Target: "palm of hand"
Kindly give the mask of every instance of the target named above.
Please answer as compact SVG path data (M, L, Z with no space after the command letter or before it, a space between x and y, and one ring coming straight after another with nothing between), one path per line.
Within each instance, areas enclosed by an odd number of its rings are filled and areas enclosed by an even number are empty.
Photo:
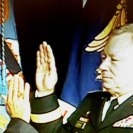
M56 70L50 71L48 67L47 66L48 69L45 68L47 67L42 65L38 67L36 71L36 85L39 91L45 91L45 92L53 90L57 81L57 75Z

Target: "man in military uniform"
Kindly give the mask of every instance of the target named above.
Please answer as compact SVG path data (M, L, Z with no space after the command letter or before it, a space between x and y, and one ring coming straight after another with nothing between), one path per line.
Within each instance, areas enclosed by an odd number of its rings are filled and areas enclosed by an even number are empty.
M59 104L54 92L55 85L57 81L57 74L55 64L55 60L50 46L45 42L40 45L40 49L37 53L36 83L37 89L31 100L31 114L30 116L29 93L29 89L22 79L18 76L13 77L9 84L9 92L7 101L7 105L8 111L12 118L10 122L6 131L7 133L9 132L22 133L20 132L29 133L80 133L133 133L133 81L132 77L133 73L133 24L130 24L114 30L111 34L107 44L106 44L102 53L102 62L98 69L98 74L97 79L102 80L103 91L97 92L88 93L77 109L71 114L64 125L63 118Z

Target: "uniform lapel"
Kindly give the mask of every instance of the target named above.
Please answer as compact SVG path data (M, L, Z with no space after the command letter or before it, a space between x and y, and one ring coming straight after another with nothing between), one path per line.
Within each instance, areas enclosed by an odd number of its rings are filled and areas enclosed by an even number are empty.
M107 126L112 125L116 122L129 116L129 115L133 115L133 96L132 96L122 104L116 109L108 116L106 117L104 121L100 124L99 128L103 128Z
M107 99L108 98L105 98L101 99L101 101L95 102L95 104L91 107L91 111L89 112L92 112L90 118L91 116L92 123L94 126L94 127L98 128L100 123L101 123L102 115L102 113L103 107Z

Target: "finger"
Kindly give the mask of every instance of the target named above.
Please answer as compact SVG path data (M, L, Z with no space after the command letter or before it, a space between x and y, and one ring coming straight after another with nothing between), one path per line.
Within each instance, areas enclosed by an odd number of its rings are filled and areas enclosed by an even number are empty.
M37 58L36 63L37 67L40 67L40 51L37 51Z
M18 74L18 76L22 78L23 80L24 78L24 76L22 71L21 70Z
M47 65L48 57L48 53L47 49L48 45L44 40L42 47L42 58L41 58L43 62L41 63L46 63Z
M55 60L53 52L49 44L47 47L48 54L49 64L51 62L54 66L55 64Z
M48 57L46 57L47 55L45 48L46 48L45 45L47 44L42 44L44 45L40 45L40 63L43 64L47 61L44 61L47 59L44 59Z
M13 89L13 83L14 77L12 77L12 78L8 83L8 89L9 87L8 91L7 100L7 104L12 101Z
M23 94L24 90L24 81L21 77L17 77L19 78L18 82L19 80L18 85L18 93Z
M7 83L11 80L13 76L12 75L7 68L6 71L7 75L6 79Z
M18 96L18 75L16 75L14 76L13 85L13 97L12 95L13 99L14 104L17 100Z
M10 114L10 109L9 105L11 104L6 104L6 109L9 114Z
M27 83L25 83L24 95L24 99L25 101L29 101L30 89L30 85Z
M49 51L48 54L49 52L48 56L49 70L53 72L54 71L56 71L55 60L53 52L50 46L48 44L47 50Z

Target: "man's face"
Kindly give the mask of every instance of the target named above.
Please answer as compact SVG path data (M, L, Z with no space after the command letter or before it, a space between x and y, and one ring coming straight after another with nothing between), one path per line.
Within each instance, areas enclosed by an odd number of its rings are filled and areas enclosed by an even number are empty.
M106 91L110 92L112 95L119 96L129 92L133 89L133 42L131 38L131 34L129 33L124 33L124 34L111 37L107 45L106 45L102 54L102 62L99 68L101 70L101 74L103 83L103 89Z

